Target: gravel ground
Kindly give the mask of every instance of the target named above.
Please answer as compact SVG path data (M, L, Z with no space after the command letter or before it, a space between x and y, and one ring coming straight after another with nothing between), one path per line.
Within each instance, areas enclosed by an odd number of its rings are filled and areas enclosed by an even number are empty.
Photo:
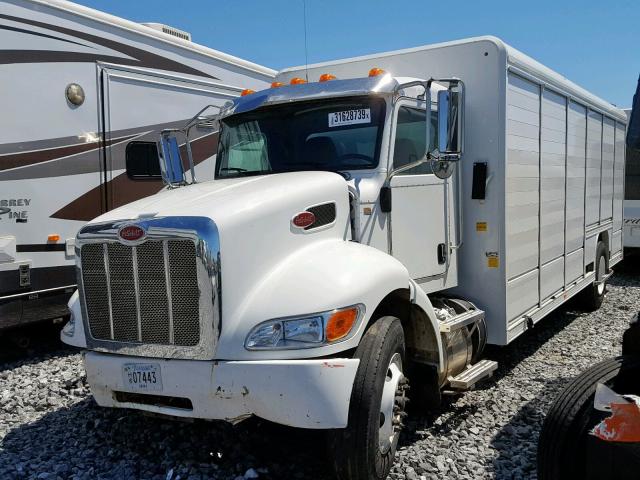
M148 478L165 480L212 478L220 479L273 478L311 479L330 478L322 433L285 428L258 420L250 420L237 426L205 422L182 423L143 415L139 412L101 409L95 405L84 382L80 355L70 349L62 349L55 339L55 331L48 338L38 338L35 347L26 353L7 351L6 340L0 340L0 352L4 352L4 360L0 359L0 478L41 479L103 479ZM601 310L591 314L580 313L570 304L556 312L508 347L491 349L487 355L501 364L495 376L474 391L446 399L441 412L433 418L411 418L403 435L391 478L424 479L535 478L536 445L541 422L554 397L569 379L596 362L619 353L621 335L631 315L640 310L640 261L620 269L610 281L609 293Z

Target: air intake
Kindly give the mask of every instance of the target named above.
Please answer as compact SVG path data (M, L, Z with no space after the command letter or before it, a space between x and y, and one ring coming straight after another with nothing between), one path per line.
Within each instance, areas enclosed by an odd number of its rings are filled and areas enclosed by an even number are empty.
M191 41L191 34L187 32L178 29L167 25L156 23L141 23L144 25L155 30L160 31L167 34L184 40Z

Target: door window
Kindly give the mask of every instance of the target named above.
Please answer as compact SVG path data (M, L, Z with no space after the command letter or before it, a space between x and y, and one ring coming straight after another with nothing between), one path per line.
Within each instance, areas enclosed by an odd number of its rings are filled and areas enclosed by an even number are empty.
M407 106L401 106L398 111L397 119L393 161L394 169L416 161L420 159L425 155L426 110ZM408 170L398 173L402 175L432 174L432 170L429 162L425 162L417 166ZM433 145L437 136L437 114L432 113L432 117L430 133L431 143Z

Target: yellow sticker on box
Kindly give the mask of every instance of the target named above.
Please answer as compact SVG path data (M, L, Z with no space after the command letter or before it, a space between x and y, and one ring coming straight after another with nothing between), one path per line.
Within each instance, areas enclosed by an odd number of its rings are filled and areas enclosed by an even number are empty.
M487 259L487 264L488 268L499 268L499 257L497 256L488 256Z
M477 222L476 225L476 231L481 232L486 232L488 228L487 223L488 222Z

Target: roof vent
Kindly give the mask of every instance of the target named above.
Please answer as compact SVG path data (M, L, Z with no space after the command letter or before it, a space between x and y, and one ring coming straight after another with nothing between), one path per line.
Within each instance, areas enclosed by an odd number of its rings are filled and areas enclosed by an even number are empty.
M173 36L184 40L191 41L191 34L187 32L178 29L167 25L156 23L143 23L141 24L153 29Z

